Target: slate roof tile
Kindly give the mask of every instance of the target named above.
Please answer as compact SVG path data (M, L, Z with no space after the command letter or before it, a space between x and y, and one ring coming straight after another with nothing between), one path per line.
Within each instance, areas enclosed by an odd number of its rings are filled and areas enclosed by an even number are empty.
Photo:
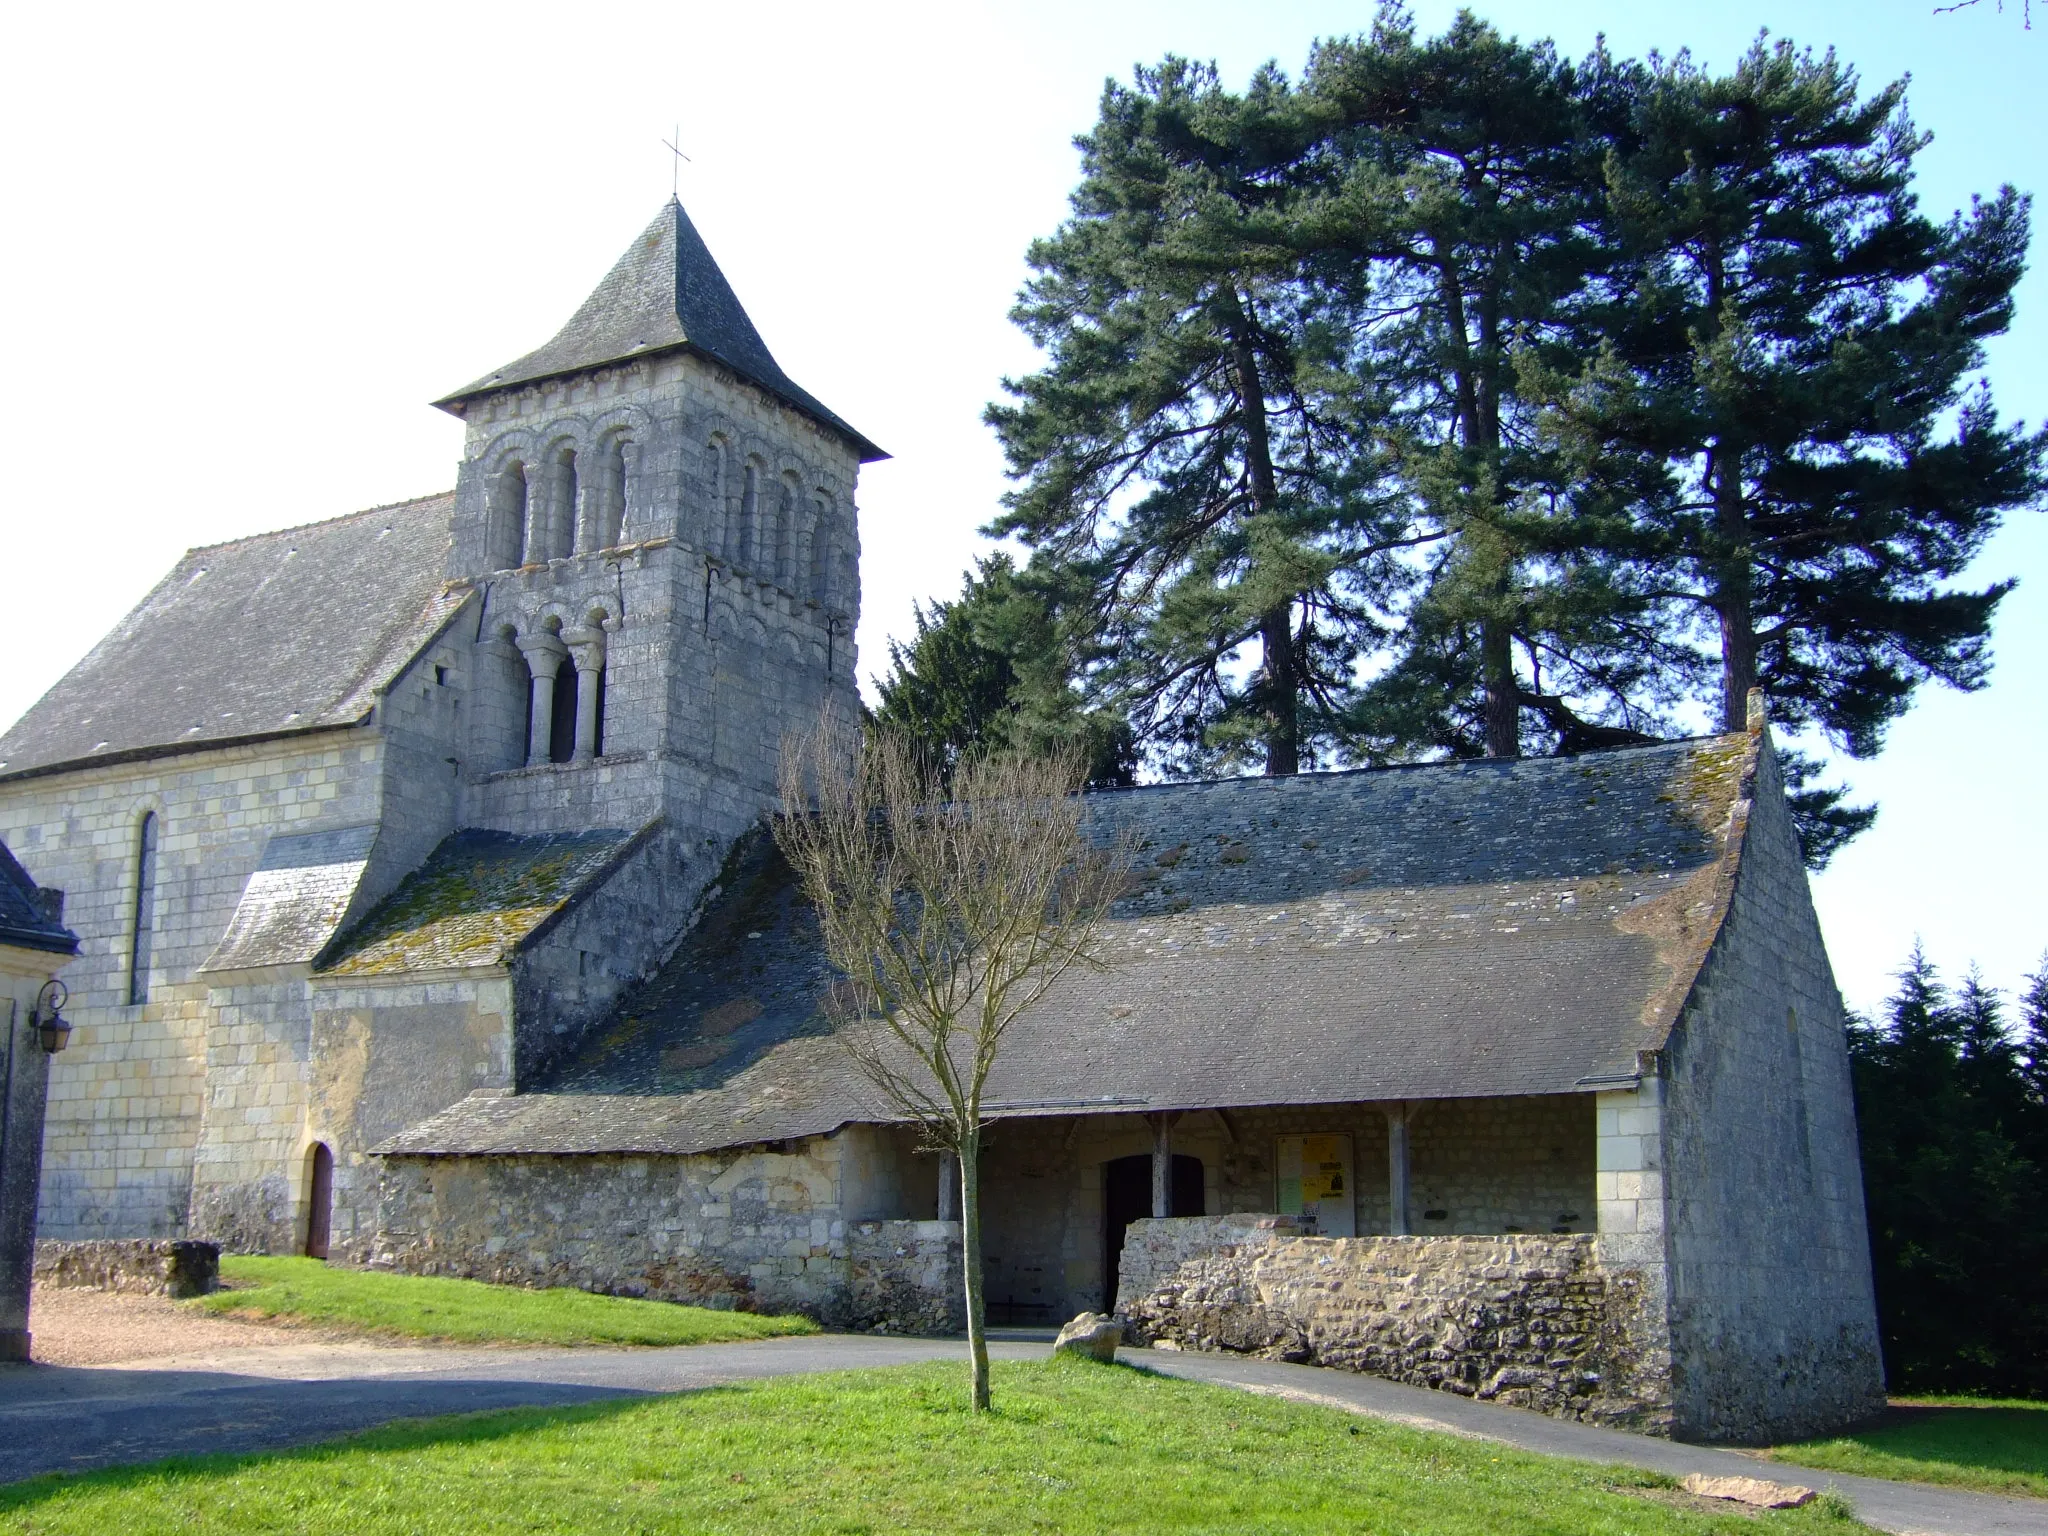
M376 695L467 599L466 591L444 587L452 495L443 494L189 551L150 595L0 738L0 776L360 722L369 713Z
M1724 914L1742 818L1735 814L1758 742L1739 734L1582 756L1157 786L1090 797L1095 825L1130 831L1141 845L1140 881L1104 931L1100 969L1073 971L1014 1027L989 1084L997 1115L1565 1093L1637 1070L1638 1053L1662 1046ZM823 1132L853 1120L890 1118L820 1016L832 972L820 949L815 919L764 833L735 856L705 917L658 975L626 998L617 1017L534 1093L468 1098L378 1149L430 1155L603 1151L688 1152Z
M744 378L848 439L866 463L889 456L789 378L773 357L679 201L671 199L556 336L546 344L436 402L449 409L477 395L687 346L713 357Z

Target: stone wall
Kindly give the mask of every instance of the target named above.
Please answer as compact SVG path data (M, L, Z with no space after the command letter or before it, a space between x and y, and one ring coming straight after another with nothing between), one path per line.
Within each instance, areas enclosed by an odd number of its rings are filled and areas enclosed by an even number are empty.
M1127 1236L1117 1310L1134 1340L1194 1349L1229 1350L1350 1370L1592 1422L1668 1433L1668 1403L1643 1390L1627 1352L1636 1292L1608 1285L1591 1236L1312 1238L1285 1217L1239 1216L1136 1221Z
M34 1277L36 1285L60 1288L88 1288L116 1292L186 1298L211 1293L219 1288L219 1246L202 1240L127 1240L45 1241L35 1244Z
M1843 1010L1821 938L1773 753L1760 755L1732 902L1724 926L1669 1045L1661 1094L1662 1226L1668 1256L1673 1388L1679 1432L1689 1438L1765 1443L1819 1434L1866 1417L1883 1407L1882 1373Z
M966 1326L961 1229L959 1222L928 1220L855 1221L849 1229L849 1327L878 1331L945 1336L963 1332Z
M836 1326L875 1326L917 1275L931 1273L939 1235L879 1212L847 1210L874 1182L873 1165L904 1140L893 1131L852 1125L828 1136L686 1156L608 1154L571 1156L383 1157L381 1214L372 1262L408 1273L450 1275L538 1287L556 1286L765 1312L798 1311ZM864 1311L856 1311L852 1260L858 1245L866 1270ZM904 1331L921 1331L929 1309L910 1308ZM854 1228L865 1219L876 1225L856 1246Z
M512 968L514 994L513 1085L527 1088L580 1045L590 1028L609 1019L626 988L649 975L671 951L703 892L718 871L706 848L662 825L633 845L595 886L523 946Z
M374 823L383 786L380 742L366 732L335 731L286 742L215 748L149 761L91 767L0 784L0 836L44 882L67 890L67 922L81 937L81 954L65 971L74 999L67 1013L77 1027L49 1104L39 1228L48 1237L178 1236L185 1231L202 1116L212 1012L199 966L218 943L272 834ZM150 810L160 817L149 1001L130 1004L128 971L140 820Z

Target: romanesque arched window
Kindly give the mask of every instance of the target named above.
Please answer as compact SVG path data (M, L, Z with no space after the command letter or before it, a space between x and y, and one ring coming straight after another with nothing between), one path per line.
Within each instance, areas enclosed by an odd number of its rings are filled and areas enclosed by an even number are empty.
M822 603L829 602L831 594L831 572L834 555L835 530L830 501L821 494L816 500L810 552L809 596Z
M607 439L598 457L597 473L589 495L589 525L583 546L588 549L602 549L614 547L620 541L626 505L628 440L622 432Z
M547 758L554 763L567 763L574 760L575 754L579 682L579 671L571 658L564 658L554 677L552 708Z
M701 535L701 547L707 551L724 553L728 514L727 499L726 448L723 438L714 437L706 445L704 461L705 501L704 520Z
M149 976L155 916L155 888L159 821L155 812L146 812L141 821L137 839L137 881L132 914L129 989L129 1004L138 1005L148 1002Z
M789 591L796 587L796 559L797 519L799 500L798 483L793 475L785 476L779 489L773 566L776 583Z
M740 509L733 550L729 551L735 563L749 569L757 568L759 560L760 526L760 467L758 461L750 459L744 469Z
M487 522L488 562L492 570L514 569L524 563L527 540L528 506L529 497L525 465L514 459L500 470L491 486Z
M565 557L572 552L578 512L579 488L577 455L572 448L564 447L556 451L547 466L548 476L543 514L534 520L541 536L528 539L533 559L548 560Z

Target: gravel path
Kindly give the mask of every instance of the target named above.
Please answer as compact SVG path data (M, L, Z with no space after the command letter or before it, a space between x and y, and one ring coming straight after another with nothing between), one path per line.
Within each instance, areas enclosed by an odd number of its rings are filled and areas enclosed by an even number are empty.
M38 1360L53 1361L57 1351L119 1355L117 1360L0 1368L0 1480L203 1453L264 1451L323 1440L395 1419L523 1405L555 1405L631 1394L672 1392L793 1373L879 1367L962 1357L960 1341L833 1335L666 1348L520 1348L400 1344L208 1317L157 1299L39 1291L32 1319ZM2048 1536L2048 1502L1808 1471L1746 1455L1605 1430L1345 1372L1227 1355L1125 1349L1119 1359L1132 1366L1514 1445L1544 1454L1639 1466L1679 1475L1693 1471L1840 1486L1863 1520L1886 1531L1947 1536ZM1044 1358L1050 1331L996 1330L990 1353L1000 1359Z
M95 1366L225 1350L275 1347L282 1343L369 1342L339 1331L246 1321L210 1314L161 1297L107 1293L84 1287L36 1287L32 1293L30 1324L33 1356L37 1363L66 1366Z

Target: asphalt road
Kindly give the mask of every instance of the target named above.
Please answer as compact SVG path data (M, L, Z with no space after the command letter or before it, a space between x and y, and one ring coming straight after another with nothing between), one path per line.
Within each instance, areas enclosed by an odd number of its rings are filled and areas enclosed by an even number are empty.
M272 1450L324 1440L397 1419L695 1389L785 1374L885 1366L961 1357L959 1341L827 1335L746 1343L657 1349L458 1349L289 1344L151 1361L142 1367L0 1367L0 1481L197 1454ZM2048 1536L2048 1500L2010 1498L1809 1471L1732 1452L1650 1439L1339 1371L1224 1355L1126 1349L1120 1359L1167 1374L1328 1405L1549 1454L1684 1474L1742 1475L1836 1487L1853 1500L1862 1519L1887 1531L1948 1536ZM996 1333L990 1351L997 1359L1043 1358L1049 1335Z

